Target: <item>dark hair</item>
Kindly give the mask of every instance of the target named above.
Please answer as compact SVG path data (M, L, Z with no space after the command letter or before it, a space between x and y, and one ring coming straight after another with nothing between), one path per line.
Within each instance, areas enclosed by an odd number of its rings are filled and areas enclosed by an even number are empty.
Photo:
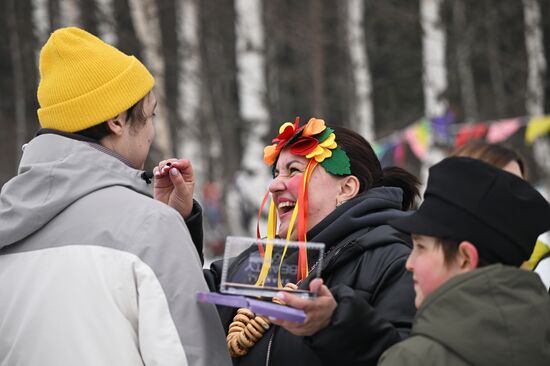
M452 261L457 257L458 251L459 246L462 241L458 241L453 239L443 238L436 238L435 245L441 247L443 252L444 258L444 264L447 266L452 263ZM490 263L483 258L479 257L478 262L477 268L488 266Z
M139 125L143 125L147 119L147 117L145 114L145 100L149 94L149 93L141 99L127 110L126 111L126 122L130 121L130 125L134 128ZM106 121L99 124L83 130L75 132L73 133L98 141L112 133L111 129L108 126Z
M412 207L415 201L415 198L419 196L419 188L420 182L414 175L403 169L398 167L390 167L382 169L381 164L371 146L367 140L357 133L349 129L342 127L334 127L336 138L336 142L346 153L350 159L351 167L351 174L357 177L360 183L359 194L372 188L381 186L398 187L403 190L403 200L402 209L406 210Z
M493 144L481 141L474 141L466 144L453 152L452 156L457 156L468 157L480 160L502 169L513 160L518 163L522 176L525 180L527 177L527 173L525 164L523 158L514 150L499 144Z

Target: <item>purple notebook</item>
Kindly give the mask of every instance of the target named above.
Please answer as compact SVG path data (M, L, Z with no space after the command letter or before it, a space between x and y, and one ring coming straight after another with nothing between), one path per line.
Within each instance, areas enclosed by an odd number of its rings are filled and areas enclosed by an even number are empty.
M286 306L259 300L247 298L243 296L229 295L211 292L199 292L197 295L197 299L202 302L210 303L224 306L249 308L253 312L260 315L299 323L303 323L306 317L304 311Z

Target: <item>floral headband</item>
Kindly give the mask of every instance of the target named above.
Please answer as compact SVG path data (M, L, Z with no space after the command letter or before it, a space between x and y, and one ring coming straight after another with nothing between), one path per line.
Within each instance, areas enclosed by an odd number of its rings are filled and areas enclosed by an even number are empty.
M292 154L303 156L308 159L313 159L322 166L328 172L335 175L347 175L351 174L350 165L350 161L345 151L338 147L334 130L325 126L325 122L321 119L311 118L306 125L299 127L299 117L297 117L294 123L288 122L281 125L278 137L272 140L273 144L264 148L264 162L268 165L274 167L282 148L289 147Z
M299 116L294 123L287 122L280 126L278 137L272 140L273 144L264 148L264 162L274 169L279 155L283 148L289 147L292 154L303 156L309 160L302 177L297 200L287 232L287 242L297 220L297 228L298 240L302 242L299 246L297 281L302 281L308 276L309 271L306 244L307 240L308 202L308 182L315 168L319 164L328 172L335 175L347 175L351 174L349 158L344 150L337 146L334 130L325 126L324 120L311 118L306 125L299 127ZM259 244L259 251L263 258L263 264L256 285L264 286L267 275L271 266L271 262L273 247L269 242L265 248ZM268 218L267 239L274 239L276 230L277 220L276 208L272 198L271 200ZM261 213L269 195L269 190L264 197L258 214L257 237L261 238L259 227ZM286 251L286 246L280 260L278 275L278 288L282 287L280 271Z

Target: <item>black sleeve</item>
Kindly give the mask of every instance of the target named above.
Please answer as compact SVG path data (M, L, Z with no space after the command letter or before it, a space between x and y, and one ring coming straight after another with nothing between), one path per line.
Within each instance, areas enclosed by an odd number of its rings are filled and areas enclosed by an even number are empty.
M222 268L223 260L219 260L212 263L209 269L203 269L203 273L208 286L210 291L215 292L219 292L220 285L222 272ZM229 326L237 310L237 309L231 307L216 305L217 309L225 332L227 333Z
M328 364L363 365L375 365L383 352L391 346L408 336L415 313L412 275L405 269L406 255L394 261L382 274L370 301L364 291L353 289L348 286L338 285L330 289L338 304L329 326L310 337L306 337L305 342Z
M198 254L200 258L202 264L204 264L203 245L203 237L202 214L202 209L200 205L197 201L193 200L193 205L191 214L185 221Z
M220 285L221 281L223 260L218 260L213 262L212 263L209 269L203 269L203 273L208 286L211 292L219 292Z

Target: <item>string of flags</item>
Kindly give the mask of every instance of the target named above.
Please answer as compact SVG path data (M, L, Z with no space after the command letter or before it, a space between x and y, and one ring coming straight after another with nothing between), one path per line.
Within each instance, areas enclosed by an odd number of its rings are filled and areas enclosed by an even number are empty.
M525 126L524 138L525 144L532 145L536 139L550 133L550 115L530 117L522 117L471 123L455 123L454 115L450 110L442 115L431 119L423 118L414 122L408 126L372 143L374 150L380 160L388 158L388 154L392 153L394 165L403 166L406 159L406 146L408 145L413 154L422 162L426 159L430 147L436 143L453 148L461 147L469 141L483 139L490 143L498 143L507 140Z

